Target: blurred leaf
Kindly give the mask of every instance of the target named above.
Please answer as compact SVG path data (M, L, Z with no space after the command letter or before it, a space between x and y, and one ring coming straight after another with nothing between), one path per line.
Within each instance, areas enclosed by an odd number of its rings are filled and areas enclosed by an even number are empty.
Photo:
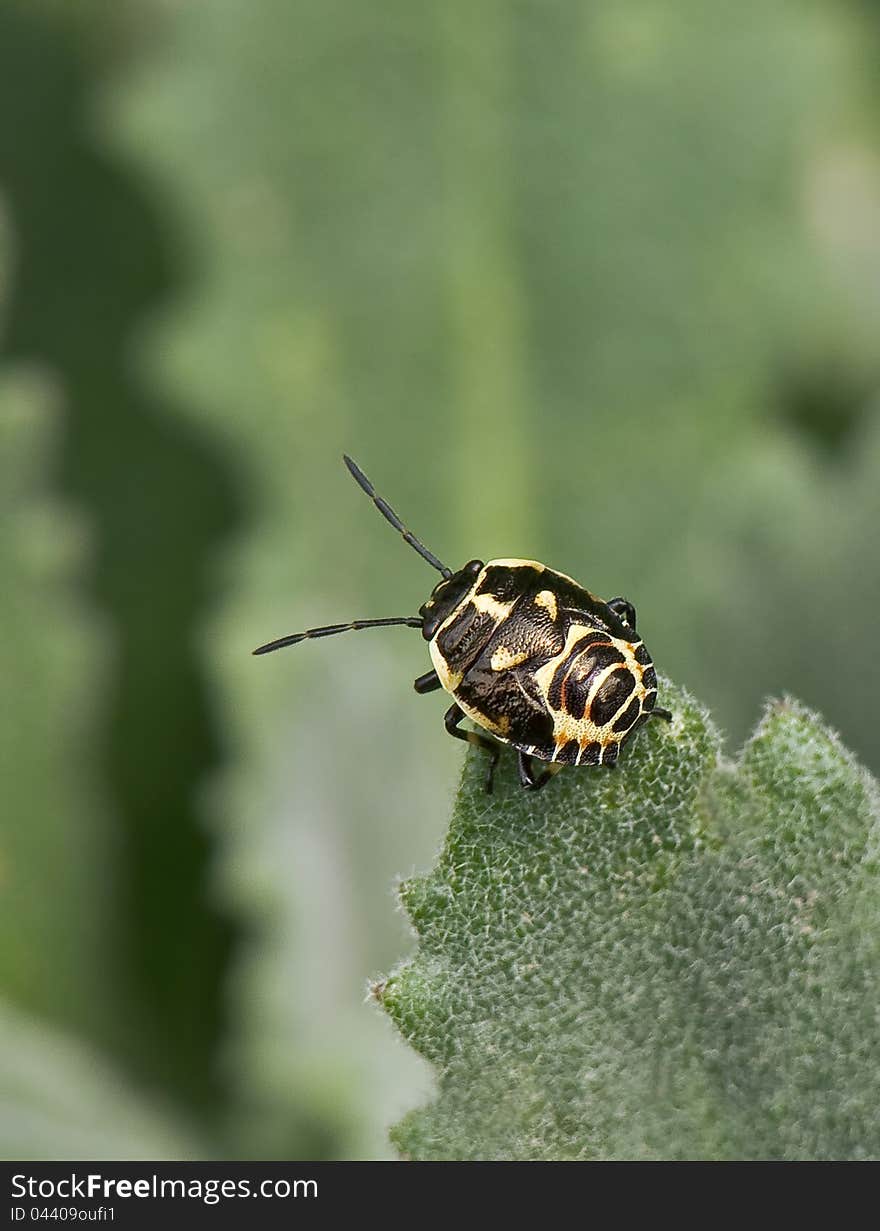
M106 665L98 621L75 592L76 576L86 557L83 526L47 489L47 476L57 449L58 393L39 369L6 366L0 376L0 566L6 599L0 607L0 674L5 699L0 709L0 771L4 785L0 854L0 979L6 995L23 1005L77 1027L99 1028L115 1010L106 975L113 947L109 939L115 854L108 813L87 754L100 713Z
M0 1002L0 1158L40 1160L153 1159L207 1159L213 1151L165 1108L146 1099L105 1059L71 1037Z
M89 556L83 525L46 487L58 449L59 394L47 375L35 367L6 365L0 380L0 560L6 601L0 606L0 673L5 691L0 713L0 772L5 787L0 832L0 976L5 994L0 1009L0 1158L207 1158L208 1147L134 1089L106 1055L80 1039L118 1042L131 1027L114 940L113 886L119 853L90 752L102 714L108 666L99 620L76 593L76 578Z
M874 641L880 598L880 556L875 546L880 515L880 419L873 407L834 466L827 466L800 440L783 431L768 432L761 454L737 449L694 497L693 520L688 532L669 553L670 573L663 579L664 599L652 612L649 645L669 670L680 671L723 715L736 740L748 729L750 693L794 689L846 734L847 742L870 767L880 766L880 726L876 719L880 673L875 654L861 652Z
M401 897L421 939L418 954L375 990L408 1040L438 1068L438 1101L406 1118L393 1134L404 1153L415 1158L867 1158L880 1153L880 1069L876 1023L880 945L877 892L880 791L818 717L791 700L772 704L735 765L719 760L719 739L706 714L686 693L665 683L660 694L676 715L669 730L656 724L641 735L617 773L565 771L536 796L520 790L508 758L497 795L485 796L480 753L469 756L445 848L433 873L404 884Z
M206 1108L221 1099L214 1060L223 1022L222 983L236 928L209 891L210 842L196 813L194 792L221 756L192 642L192 630L211 598L206 569L210 551L236 521L239 511L233 483L220 452L140 383L127 357L133 329L177 286L177 254L164 219L124 159L105 149L87 119L105 67L69 5L65 21L54 3L16 3L0 8L0 165L16 253L2 341L6 357L44 365L64 397L51 481L89 528L91 552L76 580L91 609L100 613L103 641L110 653L105 678L90 677L88 660L82 664L90 688L100 686L101 712L93 715L91 700L57 711L58 738L80 749L83 775L89 775L113 821L113 874L97 859L90 868L87 835L75 860L89 870L80 889L87 920L101 903L107 912L100 949L111 951L114 992L111 1014L89 1005L84 988L67 998L67 1013L88 1015L101 1042L110 1044L140 1076ZM79 842L76 796L42 811L30 837L34 869ZM34 720L20 738L33 741L32 757L46 753L39 714L19 715ZM52 628L35 628L34 653L47 655ZM90 6L79 13L85 27L97 11ZM64 906L75 919L76 897ZM41 961L55 960L47 945Z

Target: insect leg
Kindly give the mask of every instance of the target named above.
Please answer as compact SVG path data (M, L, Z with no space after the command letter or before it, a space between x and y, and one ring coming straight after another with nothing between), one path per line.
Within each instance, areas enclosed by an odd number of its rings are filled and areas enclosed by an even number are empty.
M491 758L486 779L486 793L492 793L494 773L500 756L500 748L498 744L476 732L460 730L458 725L466 715L457 704L453 704L445 714L444 721L447 732L453 737L469 743L478 745L490 753Z
M668 722L671 722L673 717L672 713L668 710L660 707L656 707L648 713L648 717L656 717L661 718Z
M518 767L521 786L526 789L538 790L545 785L552 775L550 770L545 770L536 777L531 756L519 750L518 755Z
M633 605L627 599L620 597L609 599L606 605L634 631L636 631L636 611Z
M413 686L415 691L419 694L425 694L440 689L442 685L436 671L433 669L416 679Z

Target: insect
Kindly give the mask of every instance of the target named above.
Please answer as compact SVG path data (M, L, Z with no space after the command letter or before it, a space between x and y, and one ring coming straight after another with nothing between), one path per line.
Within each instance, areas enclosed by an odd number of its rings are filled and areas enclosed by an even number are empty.
M517 750L520 785L534 791L544 786L558 765L615 765L622 747L651 716L672 720L671 712L656 706L657 681L650 655L636 632L636 613L632 604L621 596L604 602L567 576L529 559L471 560L456 572L448 568L411 533L355 463L345 455L345 466L382 515L442 577L416 616L363 620L311 629L279 638L254 650L258 656L307 640L368 628L401 625L421 629L434 667L414 681L415 692L423 695L443 688L455 699L445 714L445 728L452 737L479 745L490 754L485 788L490 792L502 744ZM467 716L481 731L463 730L460 725ZM534 759L552 766L536 773Z

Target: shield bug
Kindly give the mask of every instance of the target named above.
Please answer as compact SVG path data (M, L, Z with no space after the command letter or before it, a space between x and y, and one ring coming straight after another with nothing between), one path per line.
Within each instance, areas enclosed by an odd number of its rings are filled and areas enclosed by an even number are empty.
M258 656L306 640L367 628L402 625L420 629L428 644L433 668L413 682L417 694L443 689L455 699L445 714L445 729L455 738L477 744L491 754L485 788L490 791L502 744L517 750L520 782L524 788L538 789L546 783L554 768L535 773L534 760L555 765L615 765L622 747L651 716L671 720L671 712L656 706L657 680L651 657L636 631L636 611L624 597L603 601L570 578L536 561L520 559L471 560L456 572L448 568L411 533L354 462L345 455L345 466L382 515L442 577L416 616L362 620L310 629L274 640L253 651ZM480 731L462 730L459 723L469 717Z

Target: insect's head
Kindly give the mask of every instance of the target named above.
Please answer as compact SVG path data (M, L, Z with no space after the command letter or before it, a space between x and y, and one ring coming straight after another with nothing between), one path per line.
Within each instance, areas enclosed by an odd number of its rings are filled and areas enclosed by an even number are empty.
M419 608L419 616L423 619L422 633L425 640L431 640L440 626L465 597L472 588L475 580L484 567L483 562L479 560L471 560L462 569L441 581L433 590L428 600Z

